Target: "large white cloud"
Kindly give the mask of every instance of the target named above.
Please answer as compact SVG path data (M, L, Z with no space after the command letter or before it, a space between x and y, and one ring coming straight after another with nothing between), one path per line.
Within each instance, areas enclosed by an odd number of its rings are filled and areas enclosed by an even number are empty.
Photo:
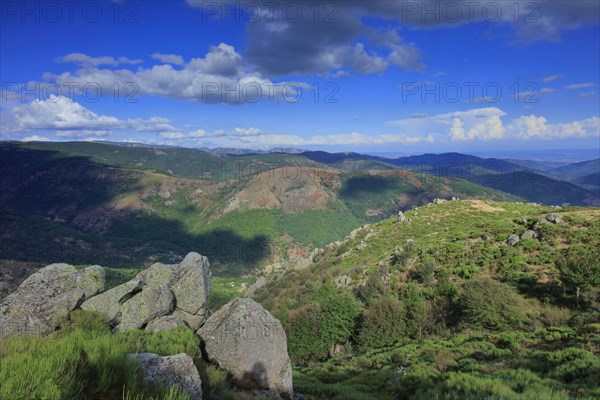
M550 124L544 116L528 115L512 119L507 123L502 120L508 115L502 110L496 107L483 108L433 115L419 115L415 117L389 121L388 124L399 127L405 132L417 132L421 134L432 133L434 137L440 140L462 141L477 140L525 139L556 139L573 137L588 138L600 135L599 130L599 118L595 117L571 122Z
M544 116L529 115L527 116L522 116L512 121L508 126L508 130L511 136L526 139L556 139L578 137L582 138L600 136L600 118L596 117L589 118L582 120L565 123L550 124Z
M431 133L439 138L445 139L448 136L451 140L496 139L502 139L505 135L505 129L500 118L507 114L497 107L485 107L487 108L474 109L434 115L419 115L414 117L397 120L389 121L388 124L399 127L406 132L419 132L427 134Z
M52 96L44 101L35 101L28 104L16 106L4 113L0 127L0 134L12 138L23 138L29 140L47 140L48 136L41 136L45 132L54 132L56 137L85 138L101 137L119 133L143 132L153 134L156 138L184 145L200 145L214 147L258 147L262 148L278 146L371 146L425 142L509 140L584 138L600 137L600 118L596 117L561 123L549 123L544 116L526 115L504 122L507 114L496 106L432 115L419 114L412 117L387 122L398 132L373 134L355 132L324 135L302 135L268 132L256 127L238 127L228 130L219 129L211 131L189 127L185 129L174 126L168 118L155 116L147 119L137 118L124 119L96 113L74 101L62 96Z
M10 118L3 119L0 128L0 132L4 135L16 135L38 131L55 131L56 136L63 137L79 137L108 136L118 131L157 132L177 132L176 128L172 126L169 119L158 117L152 117L148 119L128 119L124 120L113 116L98 114L67 97L51 95L47 100L35 100L30 103L13 107L7 114ZM38 137L36 134L31 137Z
M180 67L172 65L175 60L173 55L154 55L164 61L169 60L171 64L155 65L149 68L139 68L134 71L127 69L104 69L93 67L80 68L75 73L67 72L60 74L45 74L45 78L62 85L81 88L99 87L107 95L114 95L115 87L126 88L128 93L150 95L208 103L239 103L256 102L264 98L274 102L295 102L303 88L307 88L306 84L299 82L275 82L263 77L260 73L250 70L244 63L241 56L232 46L222 43L217 46L212 46L204 57L192 59Z

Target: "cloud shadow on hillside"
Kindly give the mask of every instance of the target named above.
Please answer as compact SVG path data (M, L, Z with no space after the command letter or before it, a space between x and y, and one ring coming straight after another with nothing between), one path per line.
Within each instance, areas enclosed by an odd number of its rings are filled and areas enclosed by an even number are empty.
M73 223L81 212L91 207L109 204L121 195L141 189L140 172L118 169L95 163L86 157L69 157L55 151L24 149L17 146L5 145L1 148L2 161L0 166L2 195L0 201L2 220L7 223L0 228L0 257L20 261L45 263L64 262L75 264L91 264L96 263L112 267L141 267L150 259L166 262L173 262L175 258L194 251L208 257L213 267L213 272L223 275L237 275L257 266L271 254L269 239L263 235L245 238L230 229L222 229L196 234L188 232L181 222L164 218L139 210L134 213L112 221L107 231L102 234L87 233Z
M392 189L397 186L393 179L379 176L358 176L356 177L352 177L346 180L339 192L341 197L348 198L354 198L366 193L375 194Z

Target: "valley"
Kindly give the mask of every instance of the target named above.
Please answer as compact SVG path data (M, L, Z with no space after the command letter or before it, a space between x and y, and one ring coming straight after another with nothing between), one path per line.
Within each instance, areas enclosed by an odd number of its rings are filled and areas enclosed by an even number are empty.
M104 266L107 290L125 285L156 262L177 264L185 254L195 251L210 259L213 287L205 302L210 313L227 306L238 297L251 297L282 324L293 369L294 390L306 399L481 398L531 399L535 398L590 399L600 395L594 384L599 370L598 283L584 286L579 307L561 272L561 262L576 257L596 265L600 243L600 212L595 195L579 186L526 170L512 162L485 160L500 167L473 168L473 163L484 161L456 154L430 155L398 161L365 161L366 156L322 153L238 155L210 154L201 150L119 146L104 143L2 144L0 296L4 298L40 267L56 262ZM244 393L226 388L224 377L203 376L205 398L246 398ZM219 374L194 351L187 350L203 373ZM175 342L192 340L184 329ZM491 292L494 301L485 305Z

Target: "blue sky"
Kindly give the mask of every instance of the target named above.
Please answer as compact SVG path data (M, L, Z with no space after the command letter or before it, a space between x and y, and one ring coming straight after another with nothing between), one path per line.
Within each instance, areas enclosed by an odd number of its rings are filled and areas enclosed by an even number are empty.
M270 2L174 1L101 1L76 2L2 1L0 67L2 86L0 133L2 140L112 140L191 146L256 148L291 147L345 151L417 153L425 152L589 148L599 148L600 3L596 1L479 2L397 1L280 2L275 8Z

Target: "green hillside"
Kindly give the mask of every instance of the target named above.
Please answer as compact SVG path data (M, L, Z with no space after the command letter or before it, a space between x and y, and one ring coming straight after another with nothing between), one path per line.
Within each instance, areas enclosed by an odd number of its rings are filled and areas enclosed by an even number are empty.
M504 399L554 399L597 398L600 373L600 256L600 209L571 207L560 209L516 203L480 201L450 202L420 207L404 214L413 221L401 223L394 217L358 230L344 240L325 247L305 269L279 274L255 293L255 298L282 320L286 328L290 353L296 364L295 386L312 399L341 398L364 399L368 398L465 399L493 398ZM574 288L560 271L578 267L587 268L578 306ZM537 238L522 240L512 247L506 243L508 236L535 229ZM558 213L563 221L555 224L545 220L548 213ZM345 284L339 284L339 277L345 277Z
M296 164L241 176L230 176L226 179L193 179L157 171L171 166L154 164L154 169L145 164L135 168L116 166L144 158L157 159L147 152L159 151L170 152L164 158L185 166L188 160L177 155L186 149L125 147L99 143L35 143L26 145L2 144L0 215L4 223L2 227L2 259L42 263L65 262L80 264L98 262L115 267L141 267L157 260L172 262L191 251L199 251L210 258L217 275L239 276L252 270L270 264L285 265L288 250L307 255L313 247L320 247L340 239L362 224L378 221L404 209L442 197L482 198L514 201L519 198L458 179L439 178L402 171L342 171L329 167L316 166L306 167ZM291 161L295 156L273 154L230 158L253 166L268 160ZM215 158L204 152L188 149L191 156Z

